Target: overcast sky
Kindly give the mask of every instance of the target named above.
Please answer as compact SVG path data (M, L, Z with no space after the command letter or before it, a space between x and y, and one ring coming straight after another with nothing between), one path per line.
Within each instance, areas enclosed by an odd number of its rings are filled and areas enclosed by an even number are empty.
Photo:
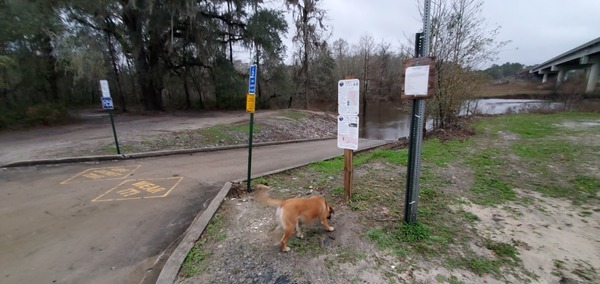
M600 36L600 0L486 0L482 9L482 15L490 26L501 26L498 41L512 41L502 49L496 62L490 62L489 66L494 63L516 62L528 65L538 64ZM322 0L321 5L327 12L327 21L331 34L330 43L339 38L344 38L351 44L357 44L361 36L367 33L373 35L376 42L386 41L397 47L406 42L406 37L413 38L415 33L422 29L422 23L417 9L417 0ZM290 21L290 34L286 43L288 50L292 50L291 37L295 29Z

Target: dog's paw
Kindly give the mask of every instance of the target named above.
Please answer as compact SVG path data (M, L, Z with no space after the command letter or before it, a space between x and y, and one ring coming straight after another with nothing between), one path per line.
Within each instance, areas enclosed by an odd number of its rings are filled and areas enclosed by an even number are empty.
M298 233L297 236L299 239L303 239L304 237L304 235L300 233Z
M330 231L334 231L334 227L331 226L327 228L328 230L328 231L332 232Z
M286 246L287 247L285 247L281 250L284 252L289 252L291 249L290 248Z

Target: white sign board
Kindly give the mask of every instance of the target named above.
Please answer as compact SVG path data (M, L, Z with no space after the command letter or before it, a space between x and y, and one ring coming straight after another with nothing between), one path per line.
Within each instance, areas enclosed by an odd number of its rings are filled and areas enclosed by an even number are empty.
M103 99L104 98L109 98L111 97L110 92L109 86L107 80L100 80L100 85Z
M337 142L338 148L345 149L358 150L359 132L359 117L354 115L338 115L338 137Z
M428 93L429 71L429 65L422 66L415 66L406 68L405 81L405 95L409 96L426 96Z
M360 84L358 79L352 79L348 80L340 80L338 83L338 115L353 115L355 116L359 114L359 88Z

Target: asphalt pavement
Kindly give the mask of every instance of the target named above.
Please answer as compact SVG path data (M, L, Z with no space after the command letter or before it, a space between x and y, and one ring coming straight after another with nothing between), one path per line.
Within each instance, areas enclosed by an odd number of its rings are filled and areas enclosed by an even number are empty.
M170 262L171 271L178 269L179 260L173 260L172 255L184 256L187 252L181 245L183 239L189 238L194 226L200 226L194 220L211 218L213 212L204 211L221 202L215 198L219 193L222 200L223 186L229 181L246 179L248 148L170 155L146 155L142 158L111 161L101 161L90 159L86 162L29 166L0 169L0 248L0 283L155 283L166 262ZM252 172L254 177L285 170L341 155L343 151L336 146L334 139L257 147L253 149ZM384 141L360 140L361 149L384 145ZM175 270L160 276L168 282Z

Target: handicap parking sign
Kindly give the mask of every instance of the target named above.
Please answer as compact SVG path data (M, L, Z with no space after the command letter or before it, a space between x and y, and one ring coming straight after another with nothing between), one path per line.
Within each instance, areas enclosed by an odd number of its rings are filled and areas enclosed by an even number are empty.
M102 105L103 109L114 109L113 102L111 97L102 97Z

